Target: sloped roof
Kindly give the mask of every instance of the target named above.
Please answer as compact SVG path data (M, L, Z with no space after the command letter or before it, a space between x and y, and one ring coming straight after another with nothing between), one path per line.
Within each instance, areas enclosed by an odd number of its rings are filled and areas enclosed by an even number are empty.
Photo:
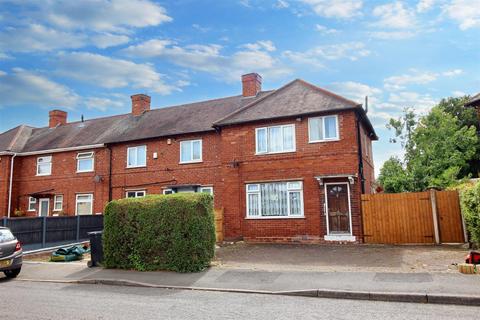
M480 93L478 93L478 94L472 97L465 105L465 106L469 106L480 105Z
M0 151L29 152L123 142L190 133L212 131L221 126L254 121L323 112L353 109L359 113L362 121L376 138L375 132L361 105L303 81L297 79L276 90L270 91L262 91L255 97L246 98L241 95L157 109L153 109L138 116L127 114L93 119L80 122L73 122L53 128L46 127L36 128L20 126L0 134Z
M313 85L300 79L297 79L257 100L214 123L217 126L222 126L268 119L282 118L287 117L325 112L355 109L360 113L362 121L365 123L369 131L377 138L374 130L361 105L355 102Z

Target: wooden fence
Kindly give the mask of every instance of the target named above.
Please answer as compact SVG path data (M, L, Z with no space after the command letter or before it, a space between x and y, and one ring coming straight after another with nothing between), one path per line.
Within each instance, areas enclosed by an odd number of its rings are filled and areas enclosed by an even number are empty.
M458 192L454 191L439 191L432 190L425 192L389 194L370 194L362 195L362 211L364 238L365 243L410 244L462 243L467 241L463 225L463 221L460 210Z
M224 238L223 221L224 208L218 208L218 209L214 209L215 217L215 223L216 237L216 241L218 242L222 242Z

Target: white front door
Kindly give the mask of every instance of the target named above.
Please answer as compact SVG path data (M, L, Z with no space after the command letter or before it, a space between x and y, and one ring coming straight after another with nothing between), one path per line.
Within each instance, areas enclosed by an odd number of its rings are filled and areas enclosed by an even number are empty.
M49 198L41 198L43 199L39 199L39 216L48 216L49 212Z

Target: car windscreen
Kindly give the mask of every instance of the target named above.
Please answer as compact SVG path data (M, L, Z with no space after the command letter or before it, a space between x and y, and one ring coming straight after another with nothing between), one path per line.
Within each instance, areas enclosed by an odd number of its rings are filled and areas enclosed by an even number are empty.
M9 231L11 230L5 229L0 229L0 243L11 241L15 239L14 235Z

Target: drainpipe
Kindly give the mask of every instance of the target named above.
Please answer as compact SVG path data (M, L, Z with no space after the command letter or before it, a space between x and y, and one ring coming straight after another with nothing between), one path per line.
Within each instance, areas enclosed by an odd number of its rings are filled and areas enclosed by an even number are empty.
M10 169L10 176L9 185L8 204L8 218L12 217L11 216L11 199L12 195L13 179L13 174L14 158L16 157L16 153L13 153L11 160Z
M109 174L108 191L108 200L109 202L112 201L112 150L110 146L108 145L107 144L107 148L109 151Z
M364 176L363 159L362 149L361 140L361 134L360 125L361 125L359 117L357 113L357 139L358 149L359 169L359 174L361 189L361 193L364 194L365 192L365 180Z

